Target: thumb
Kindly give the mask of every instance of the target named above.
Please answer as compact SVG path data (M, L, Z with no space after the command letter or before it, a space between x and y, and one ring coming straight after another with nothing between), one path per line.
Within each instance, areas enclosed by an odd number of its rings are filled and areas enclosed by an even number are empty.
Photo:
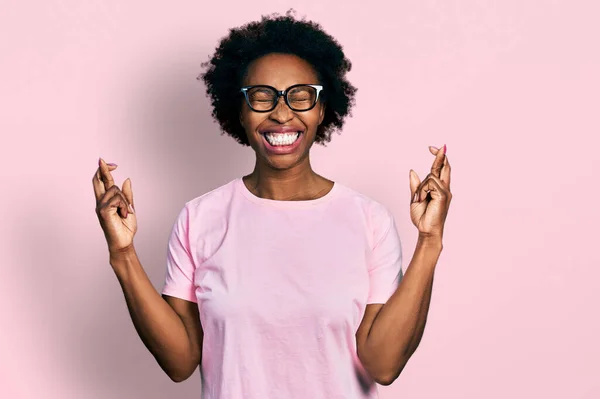
M130 178L128 178L124 181L122 191L126 198L129 203L133 209L132 213L135 213L135 208L133 199L133 195L131 182Z
M411 199L411 203L414 202L413 200L417 189L421 182L416 172L411 169L410 168L409 175L410 185Z

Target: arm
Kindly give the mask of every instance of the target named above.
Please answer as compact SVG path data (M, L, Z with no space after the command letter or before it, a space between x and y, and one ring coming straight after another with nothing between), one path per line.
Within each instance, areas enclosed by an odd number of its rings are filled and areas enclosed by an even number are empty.
M196 369L201 361L201 356L203 333L199 317L198 308L196 303L168 296L163 297L156 291L144 270L133 247L130 251L117 254L111 254L110 263L118 279L124 293L129 312L136 330L145 345L155 358L159 365L173 381L178 382L186 380Z
M443 247L442 242L443 230L452 195L450 190L451 168L446 153L446 144L440 150L430 145L430 152L436 156L429 175L421 182L416 173L411 168L410 177L411 203L410 212L412 221L419 231L417 247L403 279L384 305L377 305L366 312L360 327L360 341L357 334L359 357L369 372L385 385L391 384L399 375L421 341L428 313L435 268ZM398 244L392 242L392 248Z
M398 376L420 343L425 327L430 302L435 266L443 247L440 239L429 240L420 236L417 245L414 255L398 288L385 304L373 304L369 305L357 334L358 354L364 366L379 384L390 385Z

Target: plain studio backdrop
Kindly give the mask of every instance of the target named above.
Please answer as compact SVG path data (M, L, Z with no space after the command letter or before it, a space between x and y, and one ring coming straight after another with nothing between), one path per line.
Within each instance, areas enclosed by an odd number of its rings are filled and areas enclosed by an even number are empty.
M600 79L599 4L593 1L542 0L400 1L147 1L3 0L0 16L1 260L0 396L4 398L117 399L199 398L200 372L176 385L162 371L136 334L117 280L108 262L108 249L96 216L92 179L99 157L119 165L114 175L118 185L131 176L139 224L135 242L140 259L157 290L162 289L169 231L183 203L252 170L255 153L221 133L212 120L203 82L195 80L219 41L230 29L270 13L296 9L298 15L318 22L341 43L353 66L348 78L359 88L353 115L325 148L314 144L311 154L314 170L380 201L394 213L402 241L406 269L414 251L417 233L409 218L409 168L425 178L434 159L426 147L447 144L452 170L452 201L444 234L444 248L437 265L430 311L422 343L393 385L379 388L382 399L413 398L502 399L506 398L589 399L600 397L599 246Z

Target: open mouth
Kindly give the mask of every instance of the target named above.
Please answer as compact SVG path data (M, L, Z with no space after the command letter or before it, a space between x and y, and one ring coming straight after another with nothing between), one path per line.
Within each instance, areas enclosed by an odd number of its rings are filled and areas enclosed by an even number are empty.
M295 132L277 133L268 132L263 134L263 135L268 143L269 144L274 147L283 147L292 145L298 140L300 135L304 132L300 131Z

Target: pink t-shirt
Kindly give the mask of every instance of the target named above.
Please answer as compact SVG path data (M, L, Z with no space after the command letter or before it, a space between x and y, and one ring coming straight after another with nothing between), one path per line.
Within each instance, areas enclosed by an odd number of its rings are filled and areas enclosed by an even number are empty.
M302 201L281 201L260 198L249 191L240 177L186 203L174 224L168 245L167 270L163 294L197 302L204 335L201 367L202 399L372 399L378 397L377 387L358 359L355 334L363 317L366 305L372 303L385 303L397 288L403 276L401 243L392 214L381 204L337 182L328 194L318 199Z

